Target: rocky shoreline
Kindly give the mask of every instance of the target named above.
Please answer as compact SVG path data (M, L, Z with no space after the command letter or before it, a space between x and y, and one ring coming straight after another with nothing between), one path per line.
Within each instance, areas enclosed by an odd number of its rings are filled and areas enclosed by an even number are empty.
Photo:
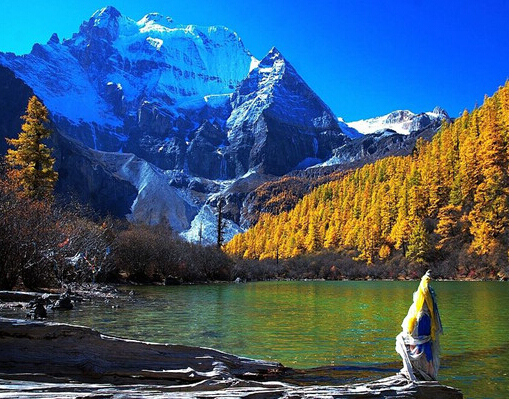
M0 310L21 311L26 311L26 318L39 319L43 319L46 317L37 313L37 305L40 311L42 306L46 312L46 309L59 310L71 310L76 303L95 300L102 300L107 301L117 299L121 294L114 286L94 284L89 286L72 287L65 290L48 290L44 292L16 291L0 290Z
M295 371L278 363L250 359L233 355L212 349L170 344L159 344L123 339L104 335L90 328L49 322L0 318L0 351L2 358L0 365L0 397L51 397L68 398L75 397L140 398L149 396L155 398L180 398L185 397L216 398L318 398L322 397L335 398L378 398L395 397L418 398L428 397L450 399L463 398L459 390L441 385L437 382L412 382L399 375L369 383L340 386L298 386L287 382Z

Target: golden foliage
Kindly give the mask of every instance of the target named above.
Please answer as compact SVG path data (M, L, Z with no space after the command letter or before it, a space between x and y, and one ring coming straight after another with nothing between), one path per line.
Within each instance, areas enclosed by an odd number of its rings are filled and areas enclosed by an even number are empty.
M226 246L227 252L238 256L258 259L295 256L304 253L316 252L324 248L356 248L360 258L370 263L377 259L386 259L394 249L417 261L424 261L431 251L456 235L463 234L471 246L471 251L479 255L488 254L496 249L507 255L509 232L509 84L505 84L490 98L486 98L483 106L469 113L465 111L454 123L444 125L431 142L419 140L412 155L404 157L389 157L355 170L338 180L323 184L301 199L293 209L277 216L263 215L255 226L246 232L236 236ZM431 245L432 235L436 241Z
M14 147L14 149L9 149L5 158L8 169L7 175L21 193L29 197L39 199L48 198L52 196L54 186L57 180L58 175L53 168L55 160L51 156L51 152L42 141L48 138L53 132L44 125L48 123L48 112L45 106L40 102L36 96L32 96L28 103L26 114L21 117L25 122L22 126L22 130L16 139L7 139L8 144Z

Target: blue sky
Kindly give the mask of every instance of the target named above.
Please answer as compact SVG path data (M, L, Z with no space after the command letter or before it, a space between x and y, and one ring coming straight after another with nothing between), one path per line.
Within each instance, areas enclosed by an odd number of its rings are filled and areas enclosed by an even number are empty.
M2 17L0 25L0 51L10 51L20 54L28 53L35 42L45 43L55 31L61 39L70 37L94 11L107 5L113 5L123 14L137 20L149 12L157 12L171 17L179 24L223 25L235 30L255 57L261 58L275 45L310 86L338 115L349 121L381 115L397 109L409 109L415 112L425 112L439 104L454 116L482 101L485 94L491 95L509 76L509 2L489 0L425 0L278 0L233 1L215 0L148 0L144 1L90 0L56 0L19 2L0 0Z

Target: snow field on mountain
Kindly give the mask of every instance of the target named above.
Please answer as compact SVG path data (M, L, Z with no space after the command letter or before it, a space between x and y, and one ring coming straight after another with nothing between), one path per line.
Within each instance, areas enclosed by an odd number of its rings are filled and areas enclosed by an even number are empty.
M407 110L400 110L398 111L394 111L386 115L378 117L362 120L350 122L347 122L347 126L354 129L361 134L370 134L390 129L397 133L407 135L411 133L416 126L415 122L416 118L421 117L424 115L428 116L431 121L441 118L442 114L435 112L426 112L422 114L416 114Z

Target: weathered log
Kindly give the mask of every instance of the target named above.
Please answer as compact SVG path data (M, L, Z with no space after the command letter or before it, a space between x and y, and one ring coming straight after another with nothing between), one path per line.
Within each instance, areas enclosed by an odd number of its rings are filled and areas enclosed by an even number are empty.
M212 349L170 344L158 344L122 339L104 335L90 328L65 324L29 321L0 318L0 373L18 372L70 377L82 381L98 382L135 383L141 380L165 383L181 383L202 381L213 378L222 379L229 378L264 379L281 372L284 367L279 363L254 360L232 355Z
M54 397L69 398L79 396L122 398L181 398L185 397L216 398L278 398L282 397L303 398L397 398L438 398L451 399L462 398L461 392L453 388L443 386L436 382L412 382L400 375L369 383L335 387L321 386L311 386L301 387L285 383L283 378L290 370L278 363L255 360L236 356L211 349L178 345L149 343L106 336L90 328L60 324L0 318L0 397L35 397Z
M306 398L365 399L408 399L412 398L423 399L458 399L463 398L461 392L449 387L443 386L436 382L411 382L401 375L391 377L368 384L359 384L335 387L317 386L298 387L279 382L259 382L235 380L208 380L193 384L181 385L169 385L140 384L122 385L81 383L60 381L46 382L25 381L23 375L15 376L20 380L15 380L11 375L8 380L5 376L0 375L0 398L8 397L27 398L52 398L57 397L62 399L79 397L123 399L128 398L145 398L149 397L153 399L166 398L247 398L251 399L282 398L302 399Z
M44 297L53 300L59 299L59 294L46 294L35 292L13 291L0 291L0 301L7 302L29 302L35 299L40 298L44 295Z

